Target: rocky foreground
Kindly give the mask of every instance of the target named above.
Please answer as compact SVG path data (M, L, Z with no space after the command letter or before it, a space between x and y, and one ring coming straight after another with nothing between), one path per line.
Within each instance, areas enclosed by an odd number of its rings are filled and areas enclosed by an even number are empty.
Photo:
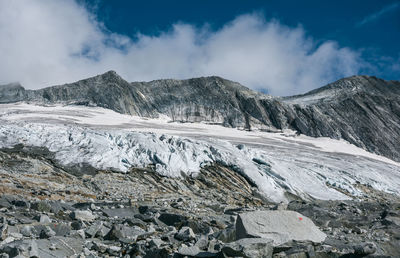
M87 174L71 174L41 156L3 149L0 153L0 226L0 257L365 257L400 257L400 199L394 196L376 191L366 185L359 186L367 194L360 201L303 201L292 195L289 204L275 204L263 199L256 188L244 178L229 168L216 164L203 168L196 178L186 176L182 179L162 177L150 169L132 169L127 174L97 170Z

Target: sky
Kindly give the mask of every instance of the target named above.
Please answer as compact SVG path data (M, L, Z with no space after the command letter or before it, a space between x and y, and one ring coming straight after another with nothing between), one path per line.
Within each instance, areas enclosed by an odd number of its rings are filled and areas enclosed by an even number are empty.
M71 82L113 70L129 81L146 81L164 78L185 79L195 77L217 75L240 83L255 90L279 96L303 93L344 77L360 74L372 75L389 80L400 80L400 0L376 0L328 1L306 0L302 1L220 0L172 0L168 1L80 0L0 0L0 84L19 82L25 87L32 89Z

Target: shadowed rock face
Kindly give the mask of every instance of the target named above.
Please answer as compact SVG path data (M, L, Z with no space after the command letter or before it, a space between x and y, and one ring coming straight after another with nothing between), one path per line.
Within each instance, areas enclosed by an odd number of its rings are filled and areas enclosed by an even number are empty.
M280 98L255 92L237 83L217 77L204 77L185 80L159 80L148 82L137 82L129 83L111 71L104 74L73 83L36 90L26 90L18 84L8 85L0 87L0 103L23 101L88 105L94 105L110 109L122 113L147 117L156 117L160 114L165 114L175 121L216 123L230 127L238 127L248 129L257 128L269 130L292 129L309 136L344 139L369 151L400 161L399 141L400 137L400 82L383 80L367 76L355 76L343 79L302 95Z
M9 84L0 86L0 103L8 103L21 101L25 99L25 89L18 83L13 83Z

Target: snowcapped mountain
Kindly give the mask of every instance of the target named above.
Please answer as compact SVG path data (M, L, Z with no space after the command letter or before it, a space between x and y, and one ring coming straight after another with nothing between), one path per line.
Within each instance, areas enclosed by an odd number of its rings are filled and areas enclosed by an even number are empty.
M18 101L25 101L42 104L74 104L104 107L120 113L152 118L157 118L160 114L168 116L172 121L191 122L204 122L231 127L272 131L290 129L309 136L343 139L359 147L400 162L400 149L398 148L400 135L400 82L383 80L367 76L355 76L343 79L321 88L302 95L282 98L270 96L253 91L237 83L217 77L205 77L186 80L159 80L148 82L136 82L128 83L114 72L110 72L74 83L40 89L35 91L23 89L20 85L16 84L0 87L0 103L10 103Z

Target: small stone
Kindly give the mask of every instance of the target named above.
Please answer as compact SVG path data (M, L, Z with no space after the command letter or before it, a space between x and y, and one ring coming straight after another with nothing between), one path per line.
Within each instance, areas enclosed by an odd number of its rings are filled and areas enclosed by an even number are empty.
M175 238L182 241L189 241L195 239L195 235L192 229L188 227L183 227L178 231L180 232L176 233Z
M108 246L107 252L108 254L113 255L115 256L119 254L121 250L121 247L115 246L110 246L109 248Z
M47 224L51 223L53 221L46 215L41 215L39 221L40 223Z
M150 239L149 245L152 246L159 248L163 243L164 245L164 241L160 240L162 239L156 238L151 240Z
M75 210L77 211L73 211L70 216L71 216L72 219L84 221L92 221L97 217L89 210Z
M26 237L31 237L32 235L32 228L33 230L32 226L26 225L25 227L24 225L20 231L21 234Z
M71 223L71 227L73 230L77 230L82 229L83 225L82 221L78 220L79 221L74 221Z
M367 255L374 254L376 251L376 247L374 243L365 243L363 244L359 244L361 245L354 246L354 253L360 255Z
M50 227L46 226L40 233L39 236L41 239L45 239L55 236L56 234Z
M273 244L272 246L273 241L270 239L256 238L244 238L237 241L227 244L222 248L222 252L229 257L249 257L256 258L271 257L273 250Z

